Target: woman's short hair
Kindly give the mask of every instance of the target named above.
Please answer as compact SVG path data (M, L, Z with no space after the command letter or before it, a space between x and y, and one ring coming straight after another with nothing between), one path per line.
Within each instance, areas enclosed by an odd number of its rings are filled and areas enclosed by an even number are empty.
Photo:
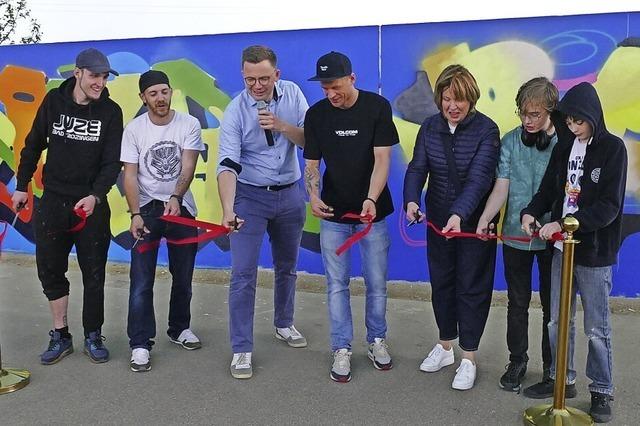
M551 113L557 106L559 99L559 95L558 90L554 84L546 77L537 77L528 81L521 86L518 91L515 100L519 112L523 112L528 105L541 105L547 112Z
M462 65L457 64L446 67L439 76L435 83L434 98L437 108L442 111L442 93L450 87L454 100L467 100L470 104L470 110L473 110L480 96L480 91L476 81L472 74Z

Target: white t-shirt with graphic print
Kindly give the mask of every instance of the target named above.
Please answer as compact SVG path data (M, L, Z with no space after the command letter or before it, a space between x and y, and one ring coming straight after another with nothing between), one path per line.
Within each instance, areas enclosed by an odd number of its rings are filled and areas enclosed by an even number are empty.
M562 217L566 217L567 214L572 214L578 211L578 201L581 189L581 181L583 174L583 163L587 146L592 141L582 142L576 137L574 141L567 165L567 179L565 185L565 195L563 205ZM562 242L556 241L553 246L562 250Z
M172 121L166 125L159 126L152 123L147 113L139 116L134 119L125 127L123 135L120 160L123 162L137 164L138 168L139 202L141 207L153 200L168 201L171 195L175 193L176 182L181 172L181 161L183 149L191 150L204 151L204 146L201 135L201 127L199 121L190 115L176 111ZM183 204L192 215L196 217L197 211L194 198L189 189L183 196Z

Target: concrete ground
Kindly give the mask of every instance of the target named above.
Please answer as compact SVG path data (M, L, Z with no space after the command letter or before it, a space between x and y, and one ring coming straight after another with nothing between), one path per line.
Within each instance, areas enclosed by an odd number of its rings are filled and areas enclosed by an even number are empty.
M80 273L74 265L69 275L72 284L69 318L71 332L75 337L75 352L54 366L40 366L38 357L47 344L51 320L47 304L37 279L32 257L3 253L0 262L0 338L4 368L25 368L32 372L31 384L17 392L0 396L0 425L141 424L351 424L522 425L522 413L527 407L548 402L531 400L499 389L498 380L508 359L505 338L506 307L493 306L479 352L477 385L468 392L455 391L450 387L455 371L454 365L432 374L419 372L418 367L438 337L430 302L401 298L388 300L388 340L395 368L385 372L375 370L366 356L363 319L364 297L352 296L354 331L351 384L336 384L329 379L330 356L325 295L298 290L296 306L296 325L310 341L306 349L292 349L273 337L273 291L266 287L258 289L255 322L254 377L249 380L235 380L229 374L230 353L227 323L227 271L197 272L193 287L192 328L205 344L201 350L187 351L169 342L165 336L170 277L165 268L159 268L156 284L156 311L158 334L152 354L153 370L147 373L132 373L128 366L130 353L126 333L128 282L127 265L110 265L106 287L106 322L103 330L112 358L107 364L93 365L82 352ZM640 337L640 317L635 300L612 316L615 384L614 425L637 425L640 421L640 372L636 350ZM584 375L587 342L579 321L576 356L579 397L568 401L570 406L589 411L588 379ZM530 322L531 359L525 383L530 385L541 378L540 348L541 310L532 308ZM260 280L270 278L266 272Z

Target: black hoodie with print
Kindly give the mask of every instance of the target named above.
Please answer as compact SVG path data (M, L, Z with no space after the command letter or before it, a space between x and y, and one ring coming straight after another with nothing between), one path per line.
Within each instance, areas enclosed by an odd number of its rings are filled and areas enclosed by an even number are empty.
M616 263L621 241L621 230L627 171L627 152L623 141L618 137L608 132L605 125L601 104L596 91L591 84L584 82L570 88L557 106L562 115L562 120L553 120L558 134L558 139L539 189L528 206L522 210L521 215L528 214L538 218L548 211L552 212L551 220L559 220L562 216L567 176L567 165L575 137L566 125L564 117L568 116L589 122L593 130L593 138L587 147L583 165L583 175L580 182L581 189L577 203L578 209L573 215L579 222L579 229L574 235L580 242L575 249L575 264L592 267L608 266Z
M47 156L43 172L43 182L45 191L79 199L91 194L96 196L101 200L106 200L106 195L114 184L121 169L120 150L123 128L123 118L122 111L118 104L109 98L109 91L105 87L99 99L86 105L80 105L74 102L72 94L76 83L75 76L64 81L59 87L48 92L38 110L30 133L27 135L18 168L16 191L26 191L43 150L47 149Z

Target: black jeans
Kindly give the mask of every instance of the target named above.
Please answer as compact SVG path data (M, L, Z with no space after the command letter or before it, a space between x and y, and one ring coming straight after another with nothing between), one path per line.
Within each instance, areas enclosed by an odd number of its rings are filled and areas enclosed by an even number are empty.
M66 275L68 268L68 260L72 247L76 246L77 260L81 270L84 290L82 319L85 336L94 331L100 330L104 321L104 295L105 269L111 236L110 231L110 209L106 202L95 206L93 214L88 217L84 228L78 232L67 232L80 220L73 211L73 207L80 200L74 197L65 197L46 191L35 206L34 225L36 248L36 260L38 275L47 299L53 301L68 295L70 285Z
M427 257L432 290L432 303L437 324L439 328L439 339L444 340L452 340L459 336L459 346L466 351L477 351L486 323L491 303L495 268L496 245L495 241L484 241L477 239L453 238L448 240L429 229L427 235Z
M540 296L543 313L542 336L542 350L543 368L548 369L551 364L551 353L548 330L547 326L550 320L550 288L552 253L548 250L531 251L516 249L503 244L504 271L508 289L507 336L507 343L510 354L509 361L528 361L528 312L532 291L532 271L534 256L537 260L540 286Z
M135 247L131 252L129 305L127 330L131 349L144 348L151 350L156 333L156 325L153 300L153 291L157 261L158 245L141 253ZM193 243L181 245L167 244L169 265L172 281L167 332L170 337L176 339L182 331L190 327L190 304L192 296L192 280L198 244ZM140 208L145 225L151 231L137 245L158 242L163 238L178 240L197 236L197 229L179 224L170 223L157 219L164 213L164 202L154 200ZM185 207L181 207L181 217L193 218Z

